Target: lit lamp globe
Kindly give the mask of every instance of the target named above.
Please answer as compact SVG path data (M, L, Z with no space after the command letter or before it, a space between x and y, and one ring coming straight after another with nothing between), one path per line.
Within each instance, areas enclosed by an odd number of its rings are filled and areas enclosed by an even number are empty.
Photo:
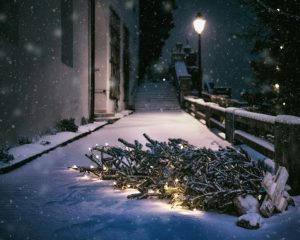
M203 18L201 13L198 13L195 20L194 19L193 25L196 32L200 35L204 29L206 21Z

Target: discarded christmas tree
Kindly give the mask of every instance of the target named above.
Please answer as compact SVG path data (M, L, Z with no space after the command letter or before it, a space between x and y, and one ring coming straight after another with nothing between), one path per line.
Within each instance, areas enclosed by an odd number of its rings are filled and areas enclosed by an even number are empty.
M114 184L116 188L123 189L132 188L137 189L139 193L127 196L128 198L141 199L153 197L164 199L170 199L170 203L174 206L180 206L190 209L213 210L221 212L234 213L234 205L233 200L238 196L251 195L260 200L265 196L265 190L261 185L264 175L264 168L253 163L246 154L235 149L231 148L222 149L215 151L204 148L198 148L181 139L171 139L167 142L162 142L156 141L144 134L148 142L146 145L147 149L143 149L143 145L137 141L133 143L129 143L122 139L118 139L124 146L125 148L109 146L97 146L90 149L90 153L86 155L97 167L81 167L73 166L72 168L85 173L92 173L101 179L108 180L115 180Z

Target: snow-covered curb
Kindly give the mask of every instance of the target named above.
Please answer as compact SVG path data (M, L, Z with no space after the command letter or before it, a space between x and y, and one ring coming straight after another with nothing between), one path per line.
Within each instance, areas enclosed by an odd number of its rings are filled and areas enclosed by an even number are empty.
M35 159L40 156L53 150L59 147L67 144L86 136L91 133L98 130L108 124L107 122L96 122L90 124L84 125L79 127L77 133L71 132L60 132L54 135L46 135L41 137L38 141L34 143L17 146L9 149L9 153L13 155L15 158L7 163L0 162L0 173L5 173L17 168Z
M100 122L95 122L90 124L79 126L77 133L71 132L60 132L54 135L46 135L41 137L37 142L14 147L9 149L9 153L13 155L15 158L7 163L0 162L0 174L8 172L13 170L35 159L40 156L53 150L61 146L63 146L74 141L84 137L91 133L96 131L108 124L113 123L108 121L104 121ZM133 111L125 110L121 112L116 114L114 121L132 114Z

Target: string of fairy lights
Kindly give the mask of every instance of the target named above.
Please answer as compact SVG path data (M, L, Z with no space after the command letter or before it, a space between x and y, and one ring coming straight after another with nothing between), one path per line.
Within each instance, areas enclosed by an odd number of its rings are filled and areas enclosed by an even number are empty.
M265 169L261 166L253 165L246 155L232 148L222 149L215 151L204 148L196 148L184 140L180 139L169 139L168 142L160 142L152 139L144 133L147 142L145 146L137 141L130 143L122 139L118 139L125 147L119 147L111 146L107 143L103 146L96 145L93 147L89 148L89 153L85 155L94 163L88 167L83 167L74 165L69 169L81 172L85 175L83 176L92 175L100 180L112 180L114 188L122 190L135 189L139 192L127 196L131 199L144 199L148 198L169 199L170 205L192 210L216 210L222 212L232 213L234 210L233 199L238 196L243 195L250 194L259 199L263 199L265 192L261 185Z

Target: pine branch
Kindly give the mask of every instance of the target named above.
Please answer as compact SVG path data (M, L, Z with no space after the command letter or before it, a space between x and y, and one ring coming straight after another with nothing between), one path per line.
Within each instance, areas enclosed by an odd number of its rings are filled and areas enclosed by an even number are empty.
M169 199L171 204L175 206L179 205L186 208L191 209L216 210L222 212L232 212L233 208L233 199L238 196L250 194L256 197L266 192L260 184L264 175L264 169L252 163L245 153L236 150L232 148L221 149L217 151L213 151L205 148L197 148L186 141L181 139L169 139L168 142L161 142L151 139L148 135L143 134L147 141L146 145L148 149L143 150L143 145L137 141L130 143L122 139L118 140L126 147L97 146L92 148L89 154L85 155L98 166L94 168L76 167L80 172L91 173L102 179L112 179L116 180L115 187L121 189L133 188L138 190L139 193L127 197L136 199L153 198L164 198Z

